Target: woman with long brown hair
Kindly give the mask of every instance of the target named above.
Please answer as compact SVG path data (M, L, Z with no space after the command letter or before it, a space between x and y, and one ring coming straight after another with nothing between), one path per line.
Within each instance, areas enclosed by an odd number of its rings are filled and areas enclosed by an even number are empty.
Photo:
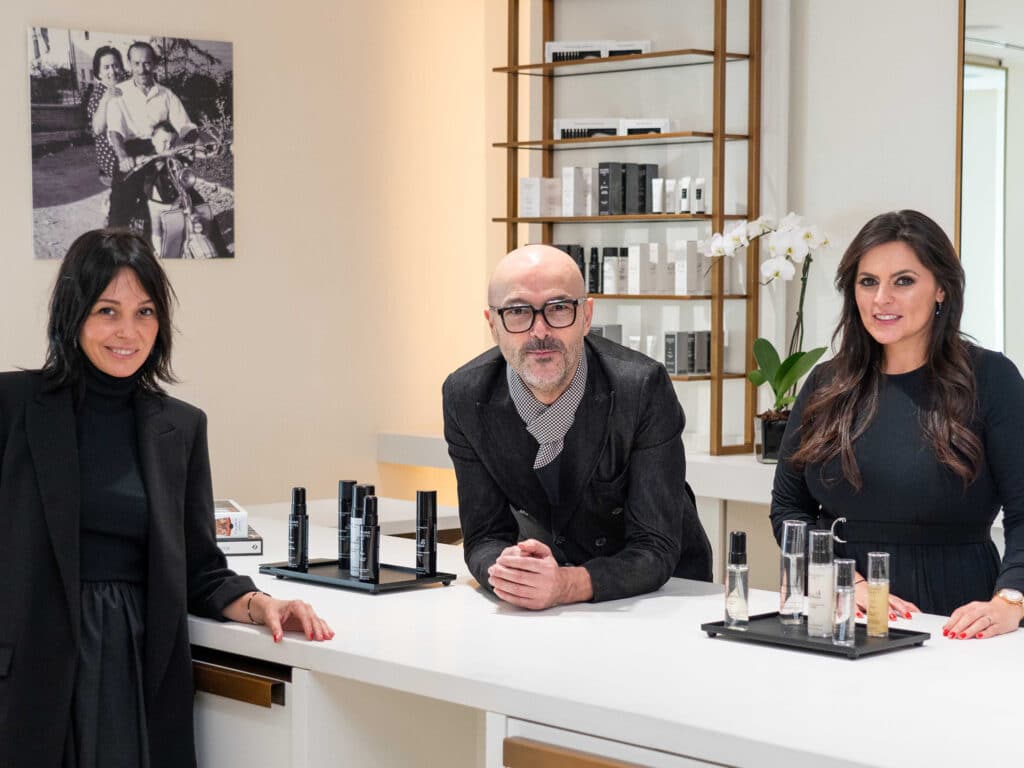
M774 485L770 519L777 539L785 520L804 520L814 527L835 527L841 554L857 560L857 604L862 610L867 605L866 561L869 550L891 552L890 615L909 619L913 610L950 616L943 633L952 638L989 637L1017 629L1024 613L1024 454L1017 446L1024 432L1024 381L1014 364L1001 354L972 345L960 332L965 275L950 240L936 223L918 211L906 210L877 215L857 233L838 266L835 284L843 298L842 314L833 338L835 357L815 368L797 399L786 431ZM1005 554L1001 561L989 530L1000 507L1004 510Z

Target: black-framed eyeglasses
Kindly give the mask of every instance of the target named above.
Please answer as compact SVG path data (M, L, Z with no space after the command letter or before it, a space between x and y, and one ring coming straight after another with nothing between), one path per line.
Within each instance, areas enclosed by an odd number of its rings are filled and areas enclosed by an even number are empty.
M571 326L576 320L578 306L585 301L585 297L575 299L557 299L546 302L539 308L526 304L503 307L497 307L491 306L490 309L498 314L506 331L510 333L523 333L531 330L538 314L543 315L545 323L551 328L558 329Z

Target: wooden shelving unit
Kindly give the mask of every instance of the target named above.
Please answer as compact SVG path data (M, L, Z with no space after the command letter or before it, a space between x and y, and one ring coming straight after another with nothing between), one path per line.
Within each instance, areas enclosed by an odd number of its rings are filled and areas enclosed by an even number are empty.
M507 251L518 247L520 225L540 225L542 242L552 243L556 224L603 224L617 222L645 222L708 221L713 232L724 232L726 221L752 219L760 215L761 0L748 0L748 53L726 51L726 0L707 0L714 5L713 47L689 48L573 61L520 63L520 0L508 0L507 64L493 70L506 76L507 123L505 140L493 144L506 152L506 214L492 220L505 225ZM519 152L540 152L541 176L552 177L556 152L599 148L618 151L634 147L710 142L712 159L710 214L636 214L612 216L522 217L518 215ZM566 78L695 66L712 67L712 130L680 130L669 133L622 136L598 136L582 139L556 139L553 135L555 81L572 85ZM593 298L623 301L710 301L711 310L711 341L710 374L671 376L674 381L710 381L711 435L709 450L712 455L751 452L753 444L753 419L756 406L756 390L748 381L744 390L744 440L738 444L723 443L723 382L746 379L744 374L724 371L724 301L745 301L746 371L756 367L751 346L758 333L759 294L756 288L759 262L758 241L746 248L747 293L724 294L724 266L720 260L711 261L711 294L694 296L598 295ZM747 142L746 215L725 213L725 143L737 141ZM748 68L747 133L726 133L726 68L732 62ZM520 138L519 77L541 77L541 136ZM542 43L555 40L555 0L541 0ZM679 24L686 24L685 4L679 4ZM595 12L599 12L600 2L594 2Z

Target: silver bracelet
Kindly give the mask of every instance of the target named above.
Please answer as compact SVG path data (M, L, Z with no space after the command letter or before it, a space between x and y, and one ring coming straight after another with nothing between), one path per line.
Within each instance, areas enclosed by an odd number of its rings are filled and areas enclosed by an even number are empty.
M264 622L257 621L253 616L251 610L253 600L257 594L262 594L271 597L268 593L258 590L250 592L246 609L250 623L256 625L260 625Z

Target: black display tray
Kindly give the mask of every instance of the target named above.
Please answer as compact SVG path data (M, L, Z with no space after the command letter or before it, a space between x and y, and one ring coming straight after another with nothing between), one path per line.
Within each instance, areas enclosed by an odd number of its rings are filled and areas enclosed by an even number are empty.
M748 627L744 630L726 627L723 621L705 623L700 626L711 637L718 635L736 640L759 644L774 645L856 659L865 656L921 645L930 638L930 633L900 629L890 627L888 638L867 637L866 625L858 623L855 629L855 644L851 646L834 645L829 638L814 638L807 635L806 616L800 625L784 625L779 621L778 612L750 616Z
M314 559L309 562L308 570L301 571L288 567L287 562L261 564L258 572L284 578L342 588L369 592L374 594L421 587L437 583L447 586L457 578L455 574L440 572L430 575L418 575L414 568L384 564L380 565L378 582L363 582L350 576L347 570L338 569L338 559Z

